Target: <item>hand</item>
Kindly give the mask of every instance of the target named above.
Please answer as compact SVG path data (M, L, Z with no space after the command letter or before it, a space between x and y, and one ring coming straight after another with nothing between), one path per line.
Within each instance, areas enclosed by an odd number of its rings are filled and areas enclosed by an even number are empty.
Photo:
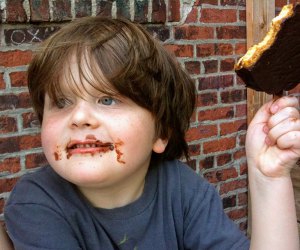
M254 168L258 170L263 176L270 177L281 177L290 176L290 171L300 157L300 116L298 110L299 106L297 98L285 96L273 102L270 102L261 107L253 119L248 128L246 142L246 150L249 169Z

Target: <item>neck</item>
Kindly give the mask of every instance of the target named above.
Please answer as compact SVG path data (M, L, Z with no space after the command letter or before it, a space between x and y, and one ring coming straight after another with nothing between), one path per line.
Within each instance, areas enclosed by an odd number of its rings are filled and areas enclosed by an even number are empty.
M129 178L123 182L115 185L110 186L106 188L88 187L78 187L79 190L88 201L95 207L103 208L107 209L111 209L124 206L129 204L137 200L142 194L144 189L146 173L147 175L147 168L146 171L140 171L136 177L137 178Z

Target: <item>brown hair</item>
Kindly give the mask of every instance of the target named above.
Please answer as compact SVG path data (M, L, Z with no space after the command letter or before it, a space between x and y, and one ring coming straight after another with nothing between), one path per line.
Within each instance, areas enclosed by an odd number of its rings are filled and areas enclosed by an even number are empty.
M33 59L28 70L28 84L33 106L41 123L43 119L44 98L46 92L55 101L62 94L61 85L61 78L69 67L68 63L74 55L78 63L78 68L81 78L86 80L96 89L109 94L119 94L129 98L152 113L155 119L157 137L169 140L165 153L153 155L162 159L171 160L185 155L188 159L188 146L185 140L185 133L189 126L189 122L195 105L195 86L193 81L181 67L174 57L140 25L124 19L115 19L100 17L89 17L76 20L65 26L46 41ZM70 87L76 94L80 95L81 83L72 82ZM92 77L82 70L82 65L86 61Z

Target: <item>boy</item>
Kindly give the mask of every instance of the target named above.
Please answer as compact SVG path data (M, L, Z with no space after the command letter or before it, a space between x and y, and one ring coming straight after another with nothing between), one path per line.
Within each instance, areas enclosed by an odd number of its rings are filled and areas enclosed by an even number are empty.
M15 187L5 208L5 218L10 236L16 249L207 249L249 249L249 241L224 214L220 200L214 188L177 159L183 155L188 156L188 148L184 138L194 106L195 98L194 83L169 54L140 26L124 20L90 17L77 20L64 27L47 41L33 60L28 70L29 88L34 107L42 125L41 135L44 152L50 165L30 175L25 176ZM294 204L289 171L300 155L300 126L297 99L283 98L263 107L249 128L247 146L250 182L253 205L253 236L251 244L255 249L291 249L298 249L298 240Z

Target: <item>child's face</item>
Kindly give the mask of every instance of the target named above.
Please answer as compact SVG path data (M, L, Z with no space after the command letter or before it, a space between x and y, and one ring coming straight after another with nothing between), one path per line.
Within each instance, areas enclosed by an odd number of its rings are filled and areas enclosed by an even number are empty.
M84 88L81 89L82 97L77 96L67 87L62 87L64 96L56 105L46 93L42 127L42 144L47 159L54 170L61 176L79 187L86 188L118 188L130 183L144 175L147 171L151 156L152 150L157 153L162 153L166 147L167 141L161 139L156 137L154 119L149 111L139 106L129 99L124 97L112 97L102 93L98 92L87 83L83 82ZM75 81L79 81L78 70L76 66L71 66L71 71ZM68 86L66 82L62 81L61 86Z

